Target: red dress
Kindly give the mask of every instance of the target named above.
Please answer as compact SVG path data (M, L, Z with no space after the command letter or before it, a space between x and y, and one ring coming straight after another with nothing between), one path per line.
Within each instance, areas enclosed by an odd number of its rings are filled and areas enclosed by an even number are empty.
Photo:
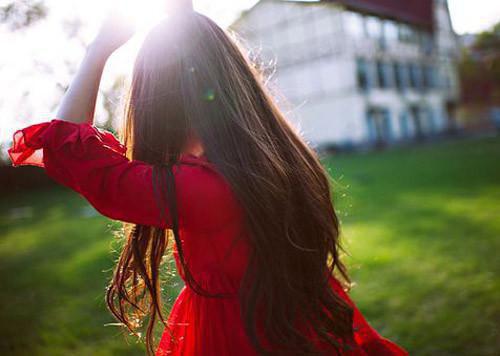
M245 333L236 294L245 269L248 253L243 224L243 215L230 187L207 158L184 154L174 169L179 221L179 231L187 262L196 281L212 293L222 292L230 295L225 298L212 298L198 295L187 286L183 287L175 302L168 318L171 334L166 329L157 350L157 355L250 356L256 355ZM55 119L49 122L32 125L16 132L9 154L14 165L33 165L44 167L48 175L61 184L73 189L84 197L101 213L110 218L133 223L170 228L169 215L163 220L155 201L152 185L152 166L142 161L131 161L125 157L125 147L110 133L88 124L78 124ZM354 307L354 326L358 329L352 342L355 349L345 355L408 355L405 350L379 334L367 322L335 278L331 276L331 286L344 299ZM174 252L179 274L184 277L177 256ZM325 355L335 354L326 350Z

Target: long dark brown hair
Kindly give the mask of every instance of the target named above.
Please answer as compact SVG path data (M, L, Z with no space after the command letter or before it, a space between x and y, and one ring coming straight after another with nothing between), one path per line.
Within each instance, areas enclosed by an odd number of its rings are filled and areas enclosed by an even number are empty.
M247 271L241 283L239 294L242 316L247 334L258 354L268 354L257 332L259 321L264 328L266 340L273 346L273 352L291 355L318 353L313 343L296 328L298 321L316 332L320 340L332 345L341 353L344 343L337 341L351 339L353 335L353 309L328 286L328 278L337 270L345 287L349 288L350 279L339 255L344 250L339 241L339 222L332 204L331 182L315 151L308 146L279 110L263 84L264 78L246 53L230 35L207 17L194 12L160 23L148 34L136 60L126 110L126 122L123 134L130 158L150 163L156 167L177 162L190 135L194 132L203 144L206 157L213 162L232 188L245 213L245 225L250 237L251 252ZM161 305L159 270L167 250L168 238L167 231L156 227L136 225L129 228L124 247L107 293L107 304L113 315L133 333L140 328L142 320L147 320L146 342L148 353L154 353L154 328L159 319L166 325ZM182 247L175 235L183 270L187 275L186 283L198 293L207 293L196 285L183 258ZM159 186L156 190L161 193L167 188Z

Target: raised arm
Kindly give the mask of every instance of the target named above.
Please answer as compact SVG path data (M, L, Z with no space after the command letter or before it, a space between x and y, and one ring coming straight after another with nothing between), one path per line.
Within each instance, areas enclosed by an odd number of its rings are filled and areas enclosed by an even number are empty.
M57 112L56 117L62 120L78 123L93 123L93 119L98 91L103 70L106 62L110 55L118 48L130 39L133 33L132 27L125 21L119 17L110 15L103 24L96 37L87 49L86 53L72 82L63 97Z
M86 123L79 124L55 119L50 121L32 125L15 132L12 146L8 152L14 166L33 165L45 168L46 173L57 182L81 194L101 213L110 218L137 224L170 228L172 223L165 195L166 176L149 164L136 160L129 160L125 155L126 149L111 133ZM228 184L218 172L214 164L204 159L187 155L183 155L178 165L173 166L175 182L176 199L178 203L179 227L194 229L201 231L216 229L240 215L240 207ZM160 206L166 207L164 212ZM159 183L154 186L153 181Z

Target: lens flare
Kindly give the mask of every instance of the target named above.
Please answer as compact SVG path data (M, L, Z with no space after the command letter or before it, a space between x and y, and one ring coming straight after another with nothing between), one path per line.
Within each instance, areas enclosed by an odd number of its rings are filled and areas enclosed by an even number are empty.
M127 21L130 25L134 26L136 30L140 32L146 30L154 25L167 16L167 7L166 5L167 1L163 0L145 0L141 1L133 0L122 0L118 2L113 2L114 5L111 11L116 11L117 15L125 21Z

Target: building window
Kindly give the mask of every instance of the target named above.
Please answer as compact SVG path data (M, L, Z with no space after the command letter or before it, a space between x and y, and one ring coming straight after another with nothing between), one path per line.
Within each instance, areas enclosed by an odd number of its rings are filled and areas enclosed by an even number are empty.
M398 37L401 42L407 42L407 41L409 37L409 26L405 24L400 24L399 28Z
M423 52L428 55L431 54L434 50L434 44L432 34L428 32L422 32L421 35L421 47Z
M423 79L424 83L423 84L424 88L428 89L432 89L437 87L437 78L436 71L434 67L430 65L425 65L427 66L423 66L423 73L424 71Z
M392 139L392 131L390 114L388 109L380 107L371 107L366 111L367 129L368 137L371 142L377 146L382 146L391 141Z
M359 88L364 91L368 90L370 87L370 78L369 67L365 59L359 58L357 60L357 82L358 88Z
M382 38L383 29L382 27L382 23L381 19L373 16L367 16L366 19L366 33L367 37L378 39Z
M436 117L435 112L431 107L427 107L426 110L427 123L428 131L430 134L434 134L437 132L436 121Z
M396 62L394 63L393 64L393 71L394 81L395 85L398 90L403 91L407 89L407 68L406 66Z
M410 119L412 123L413 131L413 135L418 141L424 138L426 134L426 125L424 115L425 114L421 106L417 105L411 105L409 108Z
M396 22L391 20L385 20L383 23L383 36L385 41L389 43L393 43L397 41L398 39L398 26Z
M447 69L444 71L443 72L443 84L444 88L448 89L452 89L453 85L453 81L451 72Z
M377 80L380 88L389 88L391 85L391 77L390 68L388 64L384 62L380 61L376 61L377 75Z
M409 65L410 83L410 87L416 89L422 89L422 74L421 67L418 65L413 63Z
M400 134L401 138L406 139L410 138L411 134L410 125L411 125L410 120L410 116L409 114L406 110L401 113L400 118Z
M355 12L347 11L344 17L344 22L347 33L357 38L361 38L365 36L364 19L361 14Z
M399 31L398 35L399 39L401 42L412 43L418 43L418 35L417 30L415 30L412 26L405 24L400 24L399 27Z

